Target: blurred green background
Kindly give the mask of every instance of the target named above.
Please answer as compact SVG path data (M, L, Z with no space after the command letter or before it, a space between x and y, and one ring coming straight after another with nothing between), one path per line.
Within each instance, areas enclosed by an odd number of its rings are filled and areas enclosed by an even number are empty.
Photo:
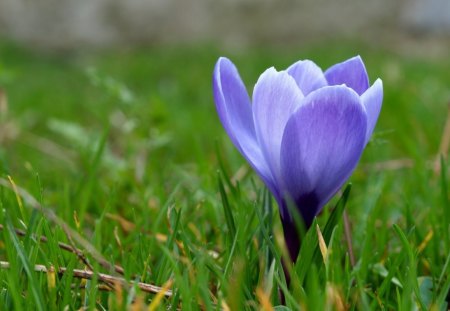
M369 185L380 176L380 171L392 177L393 192L384 195L386 200L391 197L401 201L411 193L411 200L428 200L417 195L421 192L426 195L429 184L423 182L433 176L433 168L441 140L450 98L450 59L446 57L426 57L412 56L386 47L353 40L331 40L299 47L258 47L242 50L218 48L210 44L122 48L84 52L78 51L52 53L35 51L4 39L0 46L0 83L6 98L2 105L1 141L0 154L3 174L10 174L17 183L35 189L35 174L39 175L43 200L50 205L61 205L61 193L80 210L88 209L96 215L102 212L105 200L111 191L120 196L120 209L125 213L145 201L159 207L178 184L183 184L179 197L181 201L202 202L216 191L217 149L226 160L231 176L244 167L244 174L253 178L243 159L231 144L219 122L212 97L211 77L214 65L219 56L227 56L235 62L250 93L260 73L271 65L282 71L298 59L312 59L324 69L359 53L365 62L372 83L378 76L383 80L385 96L382 111L372 141L365 152L353 179ZM58 210L72 220L72 208ZM95 158L101 144L106 143L100 158ZM86 194L83 189L93 180L92 187ZM362 198L365 194L361 188L356 190ZM413 183L405 187L404 182Z

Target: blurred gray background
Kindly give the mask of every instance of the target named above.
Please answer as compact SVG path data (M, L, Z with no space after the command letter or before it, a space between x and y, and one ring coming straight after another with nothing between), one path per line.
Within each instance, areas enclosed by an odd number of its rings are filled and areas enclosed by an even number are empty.
M405 34L411 36L437 36L448 39L450 35L450 0L304 0L300 1L288 0L0 0L0 34L27 45L55 49L70 49L84 47L106 47L133 44L149 44L195 42L214 42L235 46L243 46L255 43L289 43L300 44L307 41L337 37L359 38L373 40Z

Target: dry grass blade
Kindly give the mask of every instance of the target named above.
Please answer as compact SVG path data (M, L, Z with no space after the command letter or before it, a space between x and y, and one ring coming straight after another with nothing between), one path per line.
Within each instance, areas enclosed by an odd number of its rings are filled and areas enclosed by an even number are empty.
M4 90L0 88L0 116L3 116L7 114L8 110L8 103L7 96Z
M328 249L319 226L317 225L316 224L316 229L318 237L319 248L321 252L324 263L327 263L328 257Z
M429 230L429 231L422 242L420 244L417 248L417 252L420 253L424 250L433 237L434 235L434 234L433 230Z
M449 151L450 145L450 103L449 101L447 112L447 116L445 125L442 134L439 148L438 153L434 162L434 170L435 176L439 175L440 170L441 170L440 166L441 164L440 159L441 155L445 159L447 156Z
M256 294L261 306L261 310L266 311L273 311L274 309L270 301L270 295L266 294L262 288L258 287L256 290Z
M401 159L396 159L384 161L373 163L367 164L363 166L363 169L369 171L386 171L403 169L408 168L412 168L415 164L413 160L408 158L403 158Z
M235 185L245 177L249 172L249 167L246 165L242 165L236 172L232 177L231 180L232 184Z
M173 284L173 280L171 279L169 279L163 286L156 295L154 299L152 301L148 308L149 311L152 311L157 310L160 304L162 299L165 296L169 296L169 298L172 294L171 290L169 289Z
M151 284L140 282L132 282L134 281L127 282L124 278L113 276L108 274L100 273L96 273L91 271L76 269L71 270L74 277L81 279L91 279L95 276L97 276L99 281L109 284L119 284L122 286L130 286L136 285L143 291L149 293L156 294L160 294L163 296L168 297L172 296L172 291L167 288L161 287ZM60 267L58 270L53 267L48 268L43 265L34 265L34 271L43 273L56 272L61 275L69 271L66 267ZM0 261L0 269L9 269L10 266L9 262L4 261Z
M124 232L128 233L134 230L136 226L135 224L129 221L123 217L121 216L109 213L106 213L105 216L109 219L116 221L120 224L121 227Z

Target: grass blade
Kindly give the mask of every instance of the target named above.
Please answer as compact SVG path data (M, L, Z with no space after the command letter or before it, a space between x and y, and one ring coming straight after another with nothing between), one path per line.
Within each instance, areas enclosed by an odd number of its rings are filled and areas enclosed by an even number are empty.
M317 222L315 220L306 234L301 246L299 258L297 261L295 269L298 276L298 279L302 284L312 264L321 265L321 255L318 243L318 239L316 229ZM351 184L348 184L344 190L342 195L328 219L322 233L325 243L328 245L334 229L340 223L351 189Z
M22 265L28 278L28 281L31 288L32 296L36 304L36 309L40 311L45 310L43 301L42 300L43 296L38 282L33 273L33 270L25 252L18 238L10 221L8 219L6 225L9 237L10 237Z
M414 293L419 304L422 310L427 310L425 305L420 294L419 285L417 280L417 276L416 257L410 244L406 236L398 225L394 224L393 227L400 239L406 252L408 259L409 271L408 269L409 278L409 282L412 283Z
M224 209L224 213L230 237L230 241L233 241L236 234L236 227L233 215L226 191L220 175L220 173L218 173L218 184L223 207Z

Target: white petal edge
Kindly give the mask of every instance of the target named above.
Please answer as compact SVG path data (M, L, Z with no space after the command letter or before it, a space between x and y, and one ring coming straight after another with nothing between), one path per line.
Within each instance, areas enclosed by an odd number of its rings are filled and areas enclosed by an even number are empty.
M280 184L280 152L281 142L285 126L289 118L299 105L304 96L298 87L295 81L287 72L283 71L277 72L273 67L266 70L259 78L254 88L253 97L253 116L257 139L277 184Z
M295 63L288 68L287 71L294 79L304 95L306 96L311 92L320 88L328 85L327 81L321 68L316 65L313 61L307 60L302 60Z
M371 87L361 96L361 100L366 110L367 115L367 119L366 144L368 143L372 134L378 119L381 110L383 98L383 84L381 79L377 79Z

